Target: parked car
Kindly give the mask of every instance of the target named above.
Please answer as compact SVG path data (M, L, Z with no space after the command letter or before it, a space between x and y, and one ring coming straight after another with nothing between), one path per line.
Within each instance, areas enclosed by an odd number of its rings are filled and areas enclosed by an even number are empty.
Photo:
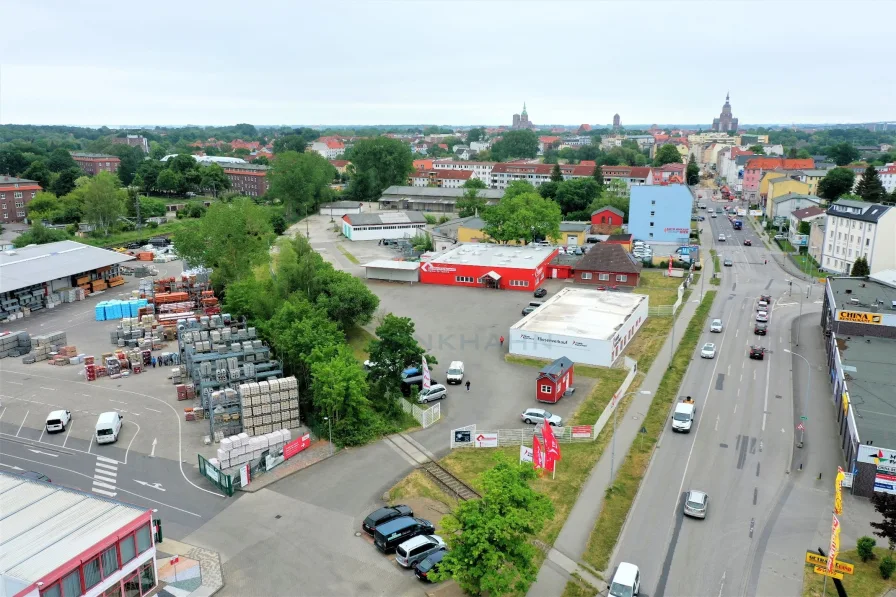
M521 414L521 418L524 423L537 425L542 423L546 419L551 426L562 426L562 419L559 415L554 415L548 411L538 408L529 408Z
M683 510L685 515L691 517L705 519L707 513L709 497L705 492L697 490L689 490L685 497Z
M786 235L781 234L777 234L773 236L775 240L784 240L786 239Z
M752 241L749 239L745 239L743 244L745 245L743 246L752 246Z
M444 385L438 384L433 384L429 389L421 389L418 395L417 402L423 404L437 400L444 399L448 393Z
M750 359L760 360L764 360L764 356L765 348L758 346L751 346L749 354Z
M437 571L444 556L448 550L442 549L431 554L426 558L418 563L414 568L415 575L418 579L429 582L433 582L428 575L433 572Z
M366 517L362 524L362 530L368 534L373 536L376 527L390 521L403 516L413 516L413 511L408 505L397 505L395 506L381 508L373 512Z
M717 333L721 333L723 330L723 324L721 319L716 318L712 320L710 328L710 332Z
M541 298L546 296L547 295L547 291L544 287L536 289L533 294L535 298Z
M726 238L724 234L719 234L718 239L718 241L723 242L727 241L726 240Z
M530 305L522 309L521 314L522 316L526 316L534 311L538 308Z
M758 311L755 318L757 322L767 322L769 321L768 312L763 310L759 310L761 311Z
M701 358L713 359L716 354L716 347L714 343L705 343L701 350Z
M763 322L756 322L754 328L754 335L767 335L768 324Z
M434 552L439 551L446 548L446 543L439 535L419 535L400 544L396 550L396 563L406 568L411 568Z
M768 309L768 302L767 302L763 300L759 300L757 304L757 311L767 311Z
M449 366L446 376L446 382L449 384L460 384L463 380L465 368L463 361L452 361Z
M760 296L760 301L764 301L768 304L771 303L771 295L765 294Z
M434 533L435 527L431 522L425 519L403 516L380 525L374 530L374 544L382 553L388 553L394 550L401 544L417 535Z
M68 424L71 420L71 412L67 410L58 410L50 412L47 418L45 426L47 433L64 432Z

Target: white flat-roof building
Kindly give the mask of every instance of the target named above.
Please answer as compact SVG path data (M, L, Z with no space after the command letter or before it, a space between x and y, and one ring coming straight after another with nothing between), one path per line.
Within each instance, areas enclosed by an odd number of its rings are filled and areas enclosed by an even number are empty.
M420 263L416 262L385 260L375 260L363 265L365 269L367 279L373 279L391 281L408 282L413 283L419 281L419 271Z
M644 295L570 287L562 289L537 309L512 326L509 333L509 349L511 354L546 359L565 357L577 363L608 367L614 363L648 317L648 297Z
M409 240L419 234L426 234L426 219L422 213L415 211L391 212L346 214L342 216L342 232L345 237L353 241L396 239L404 239Z

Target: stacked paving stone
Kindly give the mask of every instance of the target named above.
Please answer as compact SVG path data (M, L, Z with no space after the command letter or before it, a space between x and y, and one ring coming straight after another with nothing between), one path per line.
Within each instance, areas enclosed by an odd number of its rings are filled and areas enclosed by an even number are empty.
M60 331L50 333L31 337L31 343L32 353L23 359L24 363L29 364L34 362L45 361L55 356L53 353L59 353L60 350L67 345L66 334L67 333ZM34 360L29 362L25 359L33 358Z
M210 463L222 469L227 469L249 463L258 460L266 450L271 454L279 454L285 444L292 440L290 431L284 429L275 431L259 436L251 437L245 432L232 436L223 438L217 450L217 457L210 459Z
M29 334L24 331L16 331L0 336L0 358L14 357L26 354L31 351L31 340Z
M281 429L294 429L299 427L299 405L297 383L296 378L291 376L283 379L270 379L265 381L243 384L239 386L240 401L242 408L244 431L254 436L263 435Z

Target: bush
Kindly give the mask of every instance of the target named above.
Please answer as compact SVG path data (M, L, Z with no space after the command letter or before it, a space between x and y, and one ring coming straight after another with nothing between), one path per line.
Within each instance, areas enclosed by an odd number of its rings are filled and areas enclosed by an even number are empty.
M879 568L882 578L886 580L890 579L896 569L896 561L891 556L887 555L882 559L880 563Z
M875 558L873 550L876 545L876 540L868 536L863 536L857 540L857 551L860 558L864 563Z
M283 234L287 228L287 223L282 213L276 211L271 213L270 221L272 226L273 230L278 236Z
M159 226L158 222L154 221L151 221L147 223L146 226L151 229L155 229Z

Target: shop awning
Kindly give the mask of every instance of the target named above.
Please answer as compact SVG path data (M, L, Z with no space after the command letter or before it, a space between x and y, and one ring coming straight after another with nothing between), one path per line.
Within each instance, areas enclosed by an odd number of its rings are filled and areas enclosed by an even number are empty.
M491 271L484 275L492 279L496 281L500 279L502 277L494 271Z

